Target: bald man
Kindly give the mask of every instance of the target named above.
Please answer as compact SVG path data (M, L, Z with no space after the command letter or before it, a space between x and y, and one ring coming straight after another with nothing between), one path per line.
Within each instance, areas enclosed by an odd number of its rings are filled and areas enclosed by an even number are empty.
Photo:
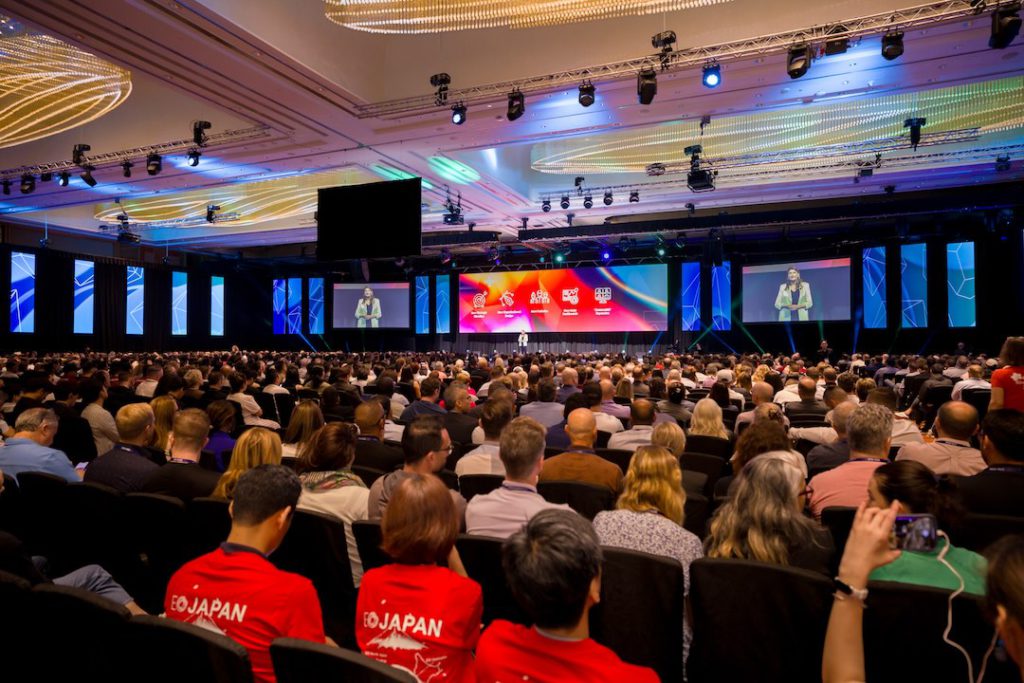
M816 446L807 453L807 464L810 469L830 469L838 466L849 460L850 452L846 429L848 418L858 406L849 400L838 404L832 412L832 428L836 434L835 440Z
M774 390L772 386L766 382L760 381L752 383L751 394L751 399L755 407L754 409L740 413L736 420L734 431L739 435L741 423L753 423L755 410L758 405L772 402L774 395ZM784 421L786 426L789 427L789 419L783 416Z
M617 495L621 492L623 484L623 473L617 465L595 454L594 445L597 435L597 426L595 414L587 408L578 408L569 414L565 429L570 441L570 446L566 452L545 460L540 476L540 481L578 481L606 487Z
M615 384L609 379L603 379L600 381L601 395L602 399L600 408L602 412L613 416L617 418L626 419L630 419L630 407L625 405L620 405L614 402L615 388Z
M962 476L971 476L986 469L986 464L979 450L971 446L970 439L978 432L979 418L976 409L971 405L961 401L948 401L939 408L934 427L938 437L931 443L917 443L904 445L898 452L896 460L914 460L926 465L937 475L946 474Z
M791 418L819 418L823 420L825 415L829 412L829 407L822 401L817 398L817 384L812 378L804 377L798 381L797 394L800 400L787 402L784 406L785 414Z
M653 427L655 419L655 407L652 401L645 399L635 399L630 409L630 429L611 435L607 448L614 449L633 451L640 446L650 444L653 436Z
M360 433L357 439L354 462L355 465L374 468L387 472L400 468L404 465L403 449L383 443L383 436L386 415L380 401L372 399L359 404L355 411L355 421Z

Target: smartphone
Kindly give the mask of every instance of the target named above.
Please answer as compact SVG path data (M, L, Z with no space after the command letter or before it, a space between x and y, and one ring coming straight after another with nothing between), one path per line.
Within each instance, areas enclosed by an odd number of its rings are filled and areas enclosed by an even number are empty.
M935 516L930 514L897 515L894 525L892 543L892 547L902 550L924 552L930 552L936 548L938 528Z

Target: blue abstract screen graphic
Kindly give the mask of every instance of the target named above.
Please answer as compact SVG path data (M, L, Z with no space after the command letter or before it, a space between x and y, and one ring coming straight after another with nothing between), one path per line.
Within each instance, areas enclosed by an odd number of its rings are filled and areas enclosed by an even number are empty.
M429 276L417 276L415 279L415 334L428 334L430 331L430 311L429 288Z
M143 335L145 274L143 266L128 266L126 270L127 284L126 311L126 335Z
M224 336L224 277L220 276L211 276L211 290L210 294L211 298L210 333L211 336Z
M74 263L73 302L73 334L94 334L94 287L95 265L92 261L76 259Z
M975 246L973 241L947 244L947 279L948 301L948 327L974 327L976 323L975 288Z
M435 286L436 332L439 334L449 334L451 330L450 274L436 275Z
M287 283L287 330L289 334L300 334L302 331L302 278L288 278Z
M308 292L308 320L309 332L312 334L324 334L324 278L310 278L307 280Z
M711 303L712 325L712 330L731 330L731 262L725 260L721 266L713 266L711 273L711 289L712 299Z
M901 250L901 296L902 326L909 328L922 328L928 326L927 308L928 304L927 287L927 248L925 243L902 245Z
M273 334L281 334L285 333L286 323L286 281L283 279L274 279L272 293L273 325Z
M886 255L885 246L864 248L862 252L863 298L864 327L870 329L883 329L887 327L886 287Z
M11 252L10 321L10 331L17 333L34 333L35 259L35 255L17 252Z
M188 333L188 311L187 307L188 297L187 293L188 285L188 276L186 272L173 271L172 276L171 331L172 335L180 336Z
M682 278L680 303L682 316L682 331L698 331L701 327L701 268L699 262L685 262L681 264Z

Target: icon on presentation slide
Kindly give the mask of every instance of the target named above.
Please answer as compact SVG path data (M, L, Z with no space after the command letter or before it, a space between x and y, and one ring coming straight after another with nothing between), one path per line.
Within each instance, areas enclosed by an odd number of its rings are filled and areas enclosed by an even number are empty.
M548 292L544 290L538 290L531 293L530 304L550 304L550 297Z
M573 305L578 305L579 301L579 288L572 289L562 289L562 301L567 302Z
M510 307L514 305L514 294L506 289L502 294L500 298L501 303L506 307Z
M473 296L473 307L477 309L486 307L486 295L483 293L478 293Z
M600 288L595 288L594 293L595 300L601 305L608 303L612 297L612 292L611 288L605 287L598 287Z

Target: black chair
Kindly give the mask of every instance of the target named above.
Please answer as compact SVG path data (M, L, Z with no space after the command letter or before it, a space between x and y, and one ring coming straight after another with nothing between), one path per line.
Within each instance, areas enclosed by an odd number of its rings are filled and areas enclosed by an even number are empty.
M202 497L194 499L187 504L186 511L191 531L190 536L192 544L191 555L198 556L213 551L226 540L231 528L231 519L228 509L229 503L225 499L209 497Z
M903 391L900 397L899 408L902 410L908 408L913 401L918 395L923 384L931 376L927 373L920 373L916 375L905 377L903 383Z
M939 408L942 404L951 400L951 396L953 385L942 385L932 386L928 388L921 402L920 407L925 424L925 429L930 429L937 414Z
M711 514L711 503L708 497L700 494L687 494L686 500L684 506L684 528L697 536L700 540L704 540L707 534L707 524Z
M336 683L342 681L346 683L415 683L416 679L409 674L360 654L322 644L288 638L278 638L271 643L270 652L278 683Z
M725 460L731 458L734 448L734 442L729 439L725 439L717 437L700 435L688 435L686 439L686 450L689 452L696 452L716 456Z
M232 400L228 400L234 411L234 425L231 431L232 438L237 439L246 428L242 407L240 403Z
M482 587L484 608L482 621L485 626L495 619L502 619L526 625L531 623L514 598L508 585L502 564L502 551L503 539L463 534L458 537L456 544L460 556L469 576Z
M42 472L23 472L16 476L24 513L23 530L25 535L22 539L31 554L49 557L57 553L62 535L61 529L70 522L61 515L60 507L62 495L68 483L65 479Z
M825 427L829 426L823 416L815 415L798 415L796 416L788 417L791 427L808 428Z
M706 388L695 388L686 390L686 400L688 400L695 403L701 399L709 396L710 389Z
M191 558L190 528L184 503L176 498L157 494L131 493L125 496L124 510L129 548L138 562L138 570L130 577L126 577L125 586L147 612L160 614L163 610L163 599L167 584L175 571Z
M634 451L622 449L600 448L595 448L595 453L602 458L619 466L624 474L628 471L629 467Z
M352 529L356 542L364 573L371 569L393 563L392 558L382 550L382 534L380 520L360 520L352 523Z
M836 559L841 557L848 539L856 511L853 507L834 506L822 509L821 518L822 524L830 530L836 549Z
M320 394L317 390L308 388L300 388L297 392L297 398L300 400L312 400L319 403L320 399Z
M961 391L961 400L973 406L978 411L979 421L983 419L987 413L988 408L991 398L991 390L984 388L968 388Z
M253 394L252 395L257 404L262 409L262 417L277 422L283 427L288 426L281 421L281 417L278 412L278 407L273 395L261 391Z
M595 448L607 448L611 435L612 433L598 430L597 435L595 441Z
M8 532L21 539L25 538L25 525L27 516L23 509L23 502L20 487L14 475L3 473L2 478L3 492L0 496L0 529Z
M625 662L653 668L663 681L682 681L683 670L684 577L678 561L671 558L612 547L603 547L604 565L602 575L601 602L590 612L590 629L592 638L615 651Z
M574 510L588 519L592 520L598 512L613 509L616 496L609 488L578 481L542 481L537 484L538 491L548 502L567 504Z
M794 445L794 449L806 458L810 451L819 444L804 438L799 438Z
M702 489L703 495L709 498L713 496L715 484L722 475L723 469L727 464L722 458L709 454L685 451L680 456L680 465L684 472L691 472L698 473L704 476L704 483Z
M355 646L354 628L356 595L348 552L344 523L335 517L307 510L299 510L294 513L290 528L281 545L269 558L278 568L305 576L313 582L321 604L325 632L342 646Z
M903 447L899 445L894 445L890 447L887 458L891 461L895 461L900 449Z
M785 681L789 683L820 682L824 635L833 600L833 583L820 574L800 569L742 560L704 558L690 565L690 604L694 635L689 654L687 673L690 683L714 681ZM740 657L731 638L722 635L743 633L745 646Z
M127 643L140 671L144 669L146 682L165 683L251 683L253 676L248 652L244 647L228 637L200 627L170 619L145 615L132 618L129 622Z
M82 483L65 486L59 498L59 513L66 521L58 528L56 536L60 541L55 554L49 557L51 575L58 576L88 564L98 564L115 576L130 570L133 560L132 555L127 549L123 495L113 488L95 483Z
M484 495L491 492L500 487L504 480L504 475L477 474L473 475L464 475L459 478L459 489L464 498L468 501L477 495Z
M415 387L410 383L404 382L400 382L395 385L396 392L406 398L411 404L418 399L415 392Z
M969 513L965 517L958 532L955 536L956 545L981 553L990 545L1006 535L1024 534L1024 517Z
M550 458L565 452L563 448L546 447L544 453L544 458Z
M368 487L372 486L375 481L386 474L383 470L365 466L353 465L351 469L353 473L360 477L366 486Z
M200 454L199 465L204 469L216 472L222 471L218 468L217 460L217 454L212 451L206 450L202 450Z
M290 421L291 416L294 410L296 401L290 394L282 393L269 394L273 397L277 413L280 418L280 423L283 428L287 427Z
M459 491L459 479L454 471L444 469L435 473L445 484L448 488L455 491Z
M38 644L34 642L33 634L26 632L26 625L31 624L34 617L30 582L9 572L0 571L0 605L3 605L3 618L0 618L0 642L4 643L5 652L16 653L20 656L25 656L31 653Z

